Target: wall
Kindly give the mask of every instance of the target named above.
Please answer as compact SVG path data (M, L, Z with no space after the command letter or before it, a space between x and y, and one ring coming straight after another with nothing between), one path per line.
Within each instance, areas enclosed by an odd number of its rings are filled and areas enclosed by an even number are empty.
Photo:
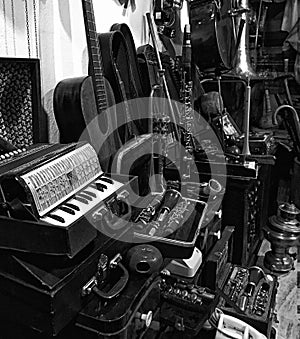
M35 30L34 13L36 13L36 24L37 30L39 25L39 1L9 0L0 1L0 57L30 57L36 57L36 39ZM26 24L26 7L27 5L28 21L28 26ZM27 37L27 27L28 27L30 39L28 44ZM35 4L36 10L34 11L34 7L33 4ZM29 54L28 46L30 50Z

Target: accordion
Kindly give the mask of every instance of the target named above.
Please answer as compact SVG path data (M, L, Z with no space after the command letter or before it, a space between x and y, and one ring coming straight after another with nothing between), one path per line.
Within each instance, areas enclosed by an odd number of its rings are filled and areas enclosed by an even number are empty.
M108 199L121 193L124 183L121 175L119 181L104 174L101 168L97 154L91 145L87 143L73 143L71 144L44 144L33 146L27 149L19 150L3 156L0 162L0 195L1 199L0 212L1 223L0 230L1 237L0 248L9 248L27 252L73 256L77 253L96 237L101 221L97 216Z

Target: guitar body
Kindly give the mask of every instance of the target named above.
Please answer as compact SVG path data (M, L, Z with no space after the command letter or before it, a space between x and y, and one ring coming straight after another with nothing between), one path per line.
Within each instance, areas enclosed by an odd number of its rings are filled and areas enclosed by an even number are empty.
M104 81L107 97L109 109L98 116L97 105L95 98L92 80L90 76L74 78L66 79L58 83L54 91L54 113L60 134L60 143L66 143L75 142L79 140L84 140L90 143L97 151L102 168L105 172L109 171L112 158L121 146L121 142L119 138L117 130L116 113L114 107L114 96L110 85L108 81Z

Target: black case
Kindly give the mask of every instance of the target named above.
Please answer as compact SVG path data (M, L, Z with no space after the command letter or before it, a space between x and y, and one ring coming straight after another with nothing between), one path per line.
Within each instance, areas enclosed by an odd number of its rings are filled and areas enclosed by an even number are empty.
M140 338L146 332L151 321L156 315L159 309L160 299L160 291L159 286L161 279L156 273L151 276L131 273L130 278L127 285L120 295L113 299L104 303L100 303L96 296L81 310L77 318L74 330L76 333L77 337L93 339L98 338L129 338L127 339ZM144 321L141 320L142 313L148 318Z
M76 256L72 259L55 259L47 257L39 256L14 255L2 254L1 258L0 283L0 300L1 306L0 310L1 318L10 320L24 325L50 336L58 334L70 321L76 317L78 313L90 300L90 296L82 297L82 289L95 274L97 270L98 261L102 253L106 254L110 259L118 252L123 253L129 248L130 244L105 237L105 236L99 233L98 237Z
M233 247L232 244L233 240L234 226L227 226L224 230L221 238L214 246L207 257L205 261L201 275L201 284L211 289L215 290L217 282L224 268L226 263L232 259L232 251Z

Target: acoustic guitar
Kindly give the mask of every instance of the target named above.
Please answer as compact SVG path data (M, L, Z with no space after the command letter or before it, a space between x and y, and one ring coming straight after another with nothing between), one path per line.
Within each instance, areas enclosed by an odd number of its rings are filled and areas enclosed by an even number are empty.
M82 0L82 4L88 51L90 65L89 70L89 76L66 79L59 82L54 91L54 113L60 134L60 142L67 143L81 140L85 140L91 143L98 153L99 158L103 171L108 172L114 155L122 145L117 129L116 111L112 107L115 103L113 92L111 86L104 76L102 58L99 44L97 36L92 0Z

